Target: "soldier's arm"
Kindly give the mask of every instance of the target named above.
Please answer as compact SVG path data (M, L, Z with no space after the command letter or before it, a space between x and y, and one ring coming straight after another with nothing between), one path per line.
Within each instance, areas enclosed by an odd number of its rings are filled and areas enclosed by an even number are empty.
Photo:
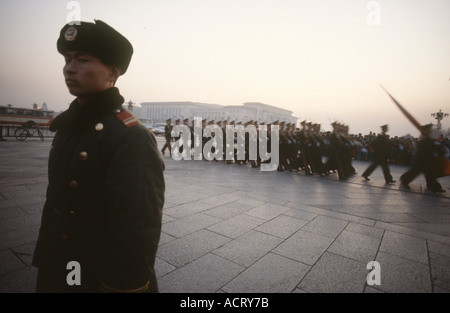
M154 264L154 260L160 236L165 187L163 174L164 166L153 135L139 125L129 129L118 142L107 171L106 195L108 203L107 226L107 258L103 267L102 286L106 291L121 292L132 292L145 291L149 286Z

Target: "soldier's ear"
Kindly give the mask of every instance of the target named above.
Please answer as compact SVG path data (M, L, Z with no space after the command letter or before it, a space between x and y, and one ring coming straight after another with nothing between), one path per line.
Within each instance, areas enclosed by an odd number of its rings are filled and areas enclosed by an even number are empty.
M117 80L120 76L121 75L121 71L119 67L117 66L110 66L109 73L109 80L113 82L115 86L115 84Z

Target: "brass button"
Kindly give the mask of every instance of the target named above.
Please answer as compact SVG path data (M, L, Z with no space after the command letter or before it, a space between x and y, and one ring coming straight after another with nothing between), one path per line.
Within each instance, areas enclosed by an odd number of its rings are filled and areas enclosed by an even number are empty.
M64 233L61 237L61 239L65 241L66 240L68 239L68 236L65 234Z
M71 182L70 180L69 186L72 188L77 188L78 186L78 182L74 180L72 180Z
M119 113L121 112L121 109L118 109L114 112Z
M75 216L77 214L73 211L69 211L69 215L71 216Z
M80 152L79 157L79 159L83 161L87 160L88 157L88 153L83 151L84 152Z
M103 128L104 127L102 123L97 123L99 124L96 124L95 128L97 131L101 131Z

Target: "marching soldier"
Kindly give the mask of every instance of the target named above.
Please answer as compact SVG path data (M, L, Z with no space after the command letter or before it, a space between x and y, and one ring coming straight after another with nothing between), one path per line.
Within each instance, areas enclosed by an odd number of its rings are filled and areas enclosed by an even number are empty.
M311 141L310 154L310 160L311 164L312 172L316 174L322 175L324 171L323 169L322 156L322 148L323 140L320 134L320 130L321 126L320 124L313 124L312 127L312 131L310 134Z
M441 185L437 180L438 174L438 161L440 145L436 144L434 140L431 138L432 124L422 126L421 138L418 145L418 150L416 158L410 169L401 176L401 185L410 190L409 183L412 181L421 173L425 174L427 188L434 193L441 193L445 192Z
M341 137L341 141L343 145L342 148L342 164L344 168L346 178L356 174L356 171L352 164L352 160L354 148L354 144L352 140L349 135L349 126L343 124L342 128Z
M227 163L232 162L227 160L226 161L227 145L226 140L227 136L226 129L227 131L228 120L224 120L222 123L222 128L223 138L222 136L223 142L223 159L225 163Z
M254 132L252 132L251 140L256 143L254 145L256 146L257 156L256 160L252 160L251 162L252 164L252 168L256 168L260 167L259 145L259 126L257 121L254 121L253 124L255 127L256 131Z
M202 147L201 151L203 160L206 160L205 156L203 152L204 151L204 147L208 139L202 135L202 137L200 139ZM207 119L203 119L202 122L202 134L204 134L204 131L206 127Z
M288 140L286 136L285 129L285 123L284 121L278 122L280 121L276 121L272 124L277 125L279 124L279 163L278 168L277 170L282 172L289 169L289 167L287 163L287 152Z
M296 142L293 136L293 130L292 128L293 124L289 123L286 124L286 129L285 134L287 141L287 145L286 158L289 168L290 171L296 170L295 165L295 160L296 152L295 148L296 146Z
M184 147L186 147L190 146L189 143L190 142L183 142L183 144L180 148L180 153L183 153L184 149ZM184 120L183 118L183 125L184 125L188 127L189 127L188 121L189 123L189 118L185 118ZM187 152L190 156L190 149L186 148L186 154Z
M203 128L204 139L203 142L203 148L206 143L211 140L215 140L215 133L213 132L211 132L211 135L205 136L205 133L204 133L206 125ZM212 120L207 123L207 126L214 125L214 120ZM214 145L211 149L211 153L214 154L215 150L215 149ZM204 159L205 161L207 160L204 155ZM211 157L213 157L212 155Z
M388 135L386 134L388 130L388 125L381 126L382 133L377 136L370 144L374 151L374 157L373 161L370 165L364 172L362 175L368 182L370 180L369 177L374 170L381 165L386 184L390 184L395 182L392 177L389 167L388 161L391 142Z
M314 162L314 147L315 143L314 132L313 124L310 122L306 124L307 128L305 141L305 145L306 165L307 169L306 174L308 175L312 175L315 173Z
M297 141L300 154L299 157L300 158L299 163L299 168L303 168L305 172L305 174L309 174L310 170L309 171L308 164L306 151L307 137L307 125L306 121L302 121L301 123L302 129L298 132L297 137Z
M195 131L195 122L194 117L191 121L190 131L191 139L191 157L195 152L195 147L196 141L195 134L194 129Z
M238 154L239 151L246 151L245 142L245 132L244 134L236 132L236 145L235 160L236 164L243 165L241 164L245 164L245 157L244 160L239 160L238 157L239 157ZM242 121L240 121L236 124L239 126L243 126L242 123Z
M82 22L74 25L67 24L61 29L57 45L58 52L64 56L65 62L63 72L69 92L76 97L67 110L56 117L50 127L50 131L56 131L50 151L48 167L49 180L39 233L32 263L38 270L36 291L48 293L73 292L158 292L158 287L154 266L156 253L160 238L165 187L163 172L164 166L154 135L123 107L124 99L115 85L118 78L126 72L133 52L133 47L129 41L106 23L96 19L95 23ZM67 277L73 266L78 267L78 284L70 285Z
M171 142L175 142L179 140L181 136L181 134L177 135L179 136L173 136L172 137ZM178 119L175 122L175 127L176 126L180 125L181 121L182 120ZM174 151L177 153L182 153L182 150L183 146L181 146L178 151ZM173 132L173 128L174 126L172 126L172 130ZM171 136L172 134L172 133L171 131Z
M344 168L343 161L344 163L343 156L344 156L343 149L344 144L342 140L342 126L335 122L332 123L333 131L330 135L329 140L331 146L331 150L330 157L327 162L326 169L329 170L337 171L339 180L345 180L349 178Z
M169 155L171 155L171 137L172 139L171 133L172 131L171 118L170 118L166 120L165 131L165 144L162 149L161 152L164 156L165 152L165 151L168 147L169 152Z
M228 154L228 158L230 158L230 160L227 159L227 164L232 164L235 159L236 161L236 152L237 154L236 147L236 133L234 132L235 133L231 133L233 140L230 139L231 145L231 147L227 147L230 151ZM235 122L233 119L229 124L234 127L235 126ZM228 135L227 133L226 138Z

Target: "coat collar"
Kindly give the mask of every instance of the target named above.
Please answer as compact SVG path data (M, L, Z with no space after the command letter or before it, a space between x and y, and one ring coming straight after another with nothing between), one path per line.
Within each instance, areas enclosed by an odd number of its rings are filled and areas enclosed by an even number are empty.
M98 94L87 103L82 106L79 103L76 98L70 105L69 108L54 119L50 127L50 131L56 131L62 129L81 129L89 126L97 121L106 114L119 107L123 104L124 98L120 95L119 91L115 86Z

